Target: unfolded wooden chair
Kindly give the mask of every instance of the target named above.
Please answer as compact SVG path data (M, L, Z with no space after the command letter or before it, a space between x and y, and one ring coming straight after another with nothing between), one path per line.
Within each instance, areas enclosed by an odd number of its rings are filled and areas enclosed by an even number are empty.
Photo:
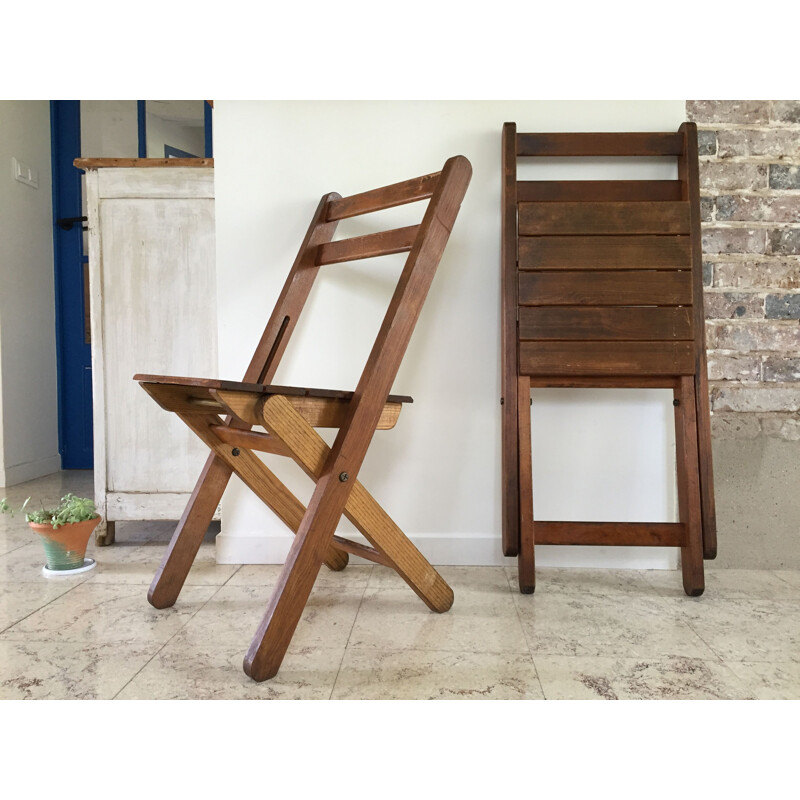
M506 123L503 130L502 339L503 355L503 549L506 556L518 556L520 591L530 593L535 589L534 544L679 546L686 594L699 596L704 590L703 561L716 556L716 533L704 327L696 125L686 122L675 133L517 133L515 123ZM530 387L590 387L669 388L674 393L680 521L676 523L567 522L534 520L530 428ZM518 157L671 157L677 160L678 180L554 181L517 181Z
M276 675L323 562L336 571L347 566L348 552L395 569L431 610L445 613L453 603L453 591L360 483L357 476L375 430L393 428L402 407L411 398L389 394L472 175L469 160L458 156L449 159L440 172L344 198L335 192L323 196L242 383L214 380L142 375L133 378L166 410L175 412L212 450L151 586L147 599L158 609L174 605L230 476L234 472L296 535L275 590L243 663L245 672L258 682ZM354 393L269 385L319 271L325 265L409 251L394 295ZM338 241L332 241L339 220L429 198L421 224ZM317 484L306 509L253 452L274 453L292 458ZM365 546L334 534L343 513L372 546ZM314 429L318 427L338 427L339 432L330 448ZM254 426L262 426L267 432L250 430Z

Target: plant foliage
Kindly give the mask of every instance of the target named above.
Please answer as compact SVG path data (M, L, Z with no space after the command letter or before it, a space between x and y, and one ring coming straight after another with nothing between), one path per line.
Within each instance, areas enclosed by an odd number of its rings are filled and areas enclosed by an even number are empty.
M53 509L47 509L43 506L38 510L26 512L26 521L31 523L51 525L55 529L66 524L81 522L99 517L92 499L76 497L73 493L68 493L62 497L59 505ZM15 513L4 497L0 502L0 512L13 514ZM25 509L31 497L28 497L18 511L20 512Z

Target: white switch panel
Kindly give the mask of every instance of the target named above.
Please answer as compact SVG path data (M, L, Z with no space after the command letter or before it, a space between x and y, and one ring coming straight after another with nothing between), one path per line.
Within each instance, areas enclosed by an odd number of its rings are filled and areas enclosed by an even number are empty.
M12 172L14 179L34 188L38 188L39 184L39 173L37 169L31 167L18 159L12 157Z

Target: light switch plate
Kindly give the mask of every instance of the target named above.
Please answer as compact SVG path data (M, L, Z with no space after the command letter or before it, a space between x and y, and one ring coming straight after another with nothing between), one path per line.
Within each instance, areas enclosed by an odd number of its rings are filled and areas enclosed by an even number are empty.
M14 179L33 188L38 188L39 184L39 174L37 169L31 167L18 159L12 157L12 172Z

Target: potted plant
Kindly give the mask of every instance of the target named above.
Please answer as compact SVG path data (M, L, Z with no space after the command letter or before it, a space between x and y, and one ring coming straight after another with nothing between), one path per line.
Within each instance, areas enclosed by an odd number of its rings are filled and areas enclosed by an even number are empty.
M94 502L90 499L77 497L70 492L62 497L59 505L53 509L46 509L43 505L40 510L26 512L26 520L30 528L42 537L47 562L43 570L46 575L64 575L87 571L95 566L94 560L84 557L90 536L101 520L95 509ZM14 513L4 497L0 502L0 512ZM18 511L23 511L29 502L30 496Z

